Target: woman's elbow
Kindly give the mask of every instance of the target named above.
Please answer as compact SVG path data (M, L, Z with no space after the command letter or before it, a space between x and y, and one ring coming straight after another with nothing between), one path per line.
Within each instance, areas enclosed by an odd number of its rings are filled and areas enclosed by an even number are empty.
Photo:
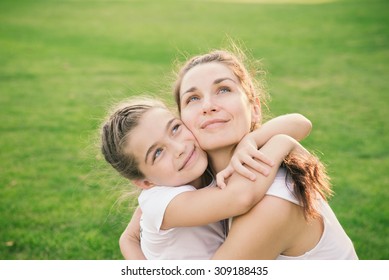
M129 239L128 234L127 236L126 232L123 232L120 237L118 241L119 241L119 246L121 249L124 245L124 244L128 243Z
M130 242L130 240L128 236L125 232L123 232L119 239L119 247L122 254L124 258L124 259L128 259L126 252L127 252L128 245Z

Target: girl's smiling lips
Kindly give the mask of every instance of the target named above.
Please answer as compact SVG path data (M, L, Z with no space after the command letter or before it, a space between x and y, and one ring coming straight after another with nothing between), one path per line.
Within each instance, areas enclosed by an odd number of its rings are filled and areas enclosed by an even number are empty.
M188 154L184 161L182 165L179 169L178 171L180 171L184 169L188 164L190 162L194 155L196 150L196 146L194 146L193 150L189 153Z
M228 120L220 119L210 119L212 120L203 121L205 122L201 123L200 128L203 129L211 128L216 127L221 124L223 124L227 122L228 122Z

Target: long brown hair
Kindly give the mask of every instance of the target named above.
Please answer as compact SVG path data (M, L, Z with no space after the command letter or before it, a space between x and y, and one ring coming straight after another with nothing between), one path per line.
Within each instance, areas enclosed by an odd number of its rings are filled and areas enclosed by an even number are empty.
M330 183L330 178L327 173L326 169L324 165L316 155L310 154L293 153L287 156L284 160L283 164L286 168L287 172L287 177L290 176L293 181L294 193L304 210L304 215L306 219L317 218L319 215L316 203L319 196L325 200L332 196L333 192Z
M188 71L198 65L214 62L222 63L228 67L235 75L239 80L242 87L251 103L254 103L257 97L261 103L261 108L265 107L268 96L262 79L256 79L258 73L263 73L262 69L255 66L261 63L249 63L251 68L249 73L246 66L248 62L247 57L238 47L234 45L233 51L217 50L190 58L180 69L177 73L173 91L176 103L180 112L180 107L181 103L180 96L180 89L183 78ZM318 217L317 207L315 206L318 195L325 199L332 195L332 192L325 166L320 162L319 158L312 154L303 156L303 155L293 153L286 158L283 163L287 170L288 176L291 177L294 183L294 193L300 202L306 219ZM252 125L252 130L257 128L262 124L259 123Z

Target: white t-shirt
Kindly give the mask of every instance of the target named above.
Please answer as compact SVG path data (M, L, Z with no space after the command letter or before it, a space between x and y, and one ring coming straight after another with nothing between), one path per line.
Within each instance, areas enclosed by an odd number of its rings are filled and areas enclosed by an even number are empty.
M315 247L311 250L300 256L292 257L281 255L278 256L277 260L357 260L358 258L352 242L340 224L334 213L326 201L319 197L318 205L318 209L323 219L324 229L321 238ZM289 179L286 185L286 170L281 167L277 174L274 182L268 190L267 194L281 198L296 204L300 204L293 193L293 182Z
M177 195L184 192L197 190L192 186L186 185L178 187L170 187L158 186L147 190L143 190L138 199L140 207L142 210L142 216L140 221L141 233L141 248L146 258L152 260L161 259L165 260L174 259L194 259L198 260L205 259L210 259L224 241L224 231L221 221L203 226L189 227L181 227L164 230L160 229L167 206Z

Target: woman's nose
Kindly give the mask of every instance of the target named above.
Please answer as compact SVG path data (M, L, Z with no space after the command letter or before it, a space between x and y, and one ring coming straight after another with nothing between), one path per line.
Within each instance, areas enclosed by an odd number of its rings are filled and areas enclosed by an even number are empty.
M205 114L209 113L213 111L216 111L217 107L212 98L208 97L207 98L203 98L202 108L203 112L203 114Z

